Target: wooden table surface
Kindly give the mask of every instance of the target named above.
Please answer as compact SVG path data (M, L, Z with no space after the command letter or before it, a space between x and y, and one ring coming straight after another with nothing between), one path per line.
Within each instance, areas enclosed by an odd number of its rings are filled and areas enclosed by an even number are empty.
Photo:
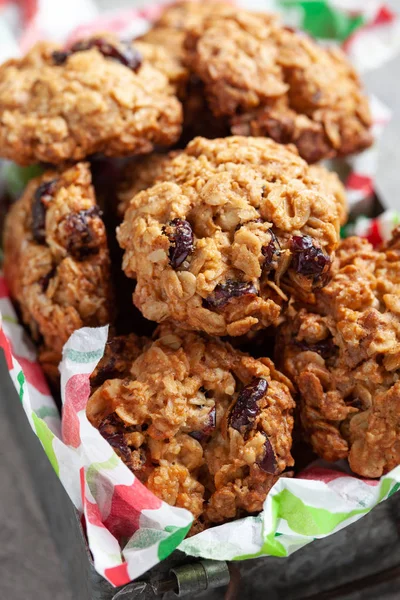
M0 371L0 495L0 600L88 600L88 590L77 591L76 580L84 577L85 565L76 555L83 556L83 550L72 546L73 534L73 510L35 437L30 430L18 401L9 386L8 376L1 361ZM374 93L393 110L393 119L385 132L379 162L378 189L383 199L392 198L400 210L399 184L400 179L400 57L396 57L379 70L370 73L364 78L368 90ZM297 564L293 556L284 568L279 567L277 559L272 559L261 573L257 562L247 564L244 572L246 594L239 596L244 599L260 598L263 591L270 594L267 598L289 598L289 594L280 592L289 577L297 578L293 570ZM366 570L377 571L377 565L390 566L393 562L393 553L379 542L379 518L389 527L388 534L400 562L398 532L393 524L399 515L400 495L386 508L366 518L365 527L371 530L376 529L376 548L372 538L368 538L369 552L365 555ZM383 584L370 594L345 596L350 600L376 598L387 600L399 597L398 588L394 591L393 584ZM335 546L336 555L352 555L353 534L353 528ZM306 594L312 575L313 565L306 560L301 584ZM115 7L127 4L127 0L98 0L102 7ZM320 543L321 552L326 552L327 562L332 559L326 545ZM72 568L75 581L65 576ZM395 519L390 520L387 513L395 511ZM399 1L391 0L390 4L396 9ZM347 561L339 561L345 570ZM62 538L67 549L59 544Z

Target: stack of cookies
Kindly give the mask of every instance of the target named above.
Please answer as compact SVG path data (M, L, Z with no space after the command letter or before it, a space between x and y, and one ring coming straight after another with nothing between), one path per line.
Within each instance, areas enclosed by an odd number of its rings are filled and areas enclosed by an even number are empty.
M45 43L38 44L22 59L9 61L0 67L0 155L22 165L41 163L45 173L30 183L8 213L4 234L4 271L22 320L38 348L39 359L48 378L56 384L63 345L75 329L110 324L110 338L105 354L91 378L92 392L87 407L88 418L137 477L164 502L189 509L194 515L192 533L260 510L270 489L280 476L293 476L292 437L305 439L316 454L330 461L348 458L351 469L361 476L378 477L400 462L400 232L382 249L355 237L339 242L339 228L347 219L346 195L339 179L316 161L362 151L371 144L369 107L356 74L340 50L320 47L310 36L284 26L276 16L241 11L225 4L186 2L168 7L153 28L139 40L122 42L105 33L63 48ZM142 335L144 319L156 323L152 337ZM117 316L132 314L121 334ZM126 283L131 282L134 296L123 293ZM95 187L92 176L104 169Z

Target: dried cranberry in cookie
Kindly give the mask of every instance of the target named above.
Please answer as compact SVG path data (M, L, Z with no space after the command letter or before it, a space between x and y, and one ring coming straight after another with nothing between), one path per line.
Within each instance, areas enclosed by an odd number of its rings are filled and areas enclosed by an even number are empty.
M52 57L55 64L60 65L65 63L72 54L95 48L105 57L111 58L137 72L142 64L142 58L140 54L130 43L124 42L116 42L112 43L106 39L101 37L88 38L90 39L77 42L65 51L54 51Z
M166 156L146 159L143 177L135 182L132 176L132 194L141 190L129 200L125 187L123 201L126 208L124 220L118 231L118 240L124 251L123 268L127 276L137 280L133 301L147 319L160 322L170 318L184 328L204 331L213 335L239 336L280 322L283 308L292 297L313 299L314 291L327 283L333 256L339 237L339 214L343 213L342 198L329 192L329 185L314 175L294 147L283 146L264 138L229 137L215 140L196 138L182 151ZM154 162L155 166L154 185L148 175Z
M153 343L131 338L127 342L130 349L131 359L122 344L123 338L117 338L117 343L110 342L106 357L99 365L99 372L103 374L112 359L120 368L97 388L98 374L91 378L95 388L87 404L87 417L125 463L146 486L165 502L190 510L196 519L192 531L200 529L251 513L259 512L270 489L282 472L294 464L290 453L293 422L292 411L294 406L288 380L274 368L273 362L266 358L255 359L214 338L174 329L171 325L162 325Z

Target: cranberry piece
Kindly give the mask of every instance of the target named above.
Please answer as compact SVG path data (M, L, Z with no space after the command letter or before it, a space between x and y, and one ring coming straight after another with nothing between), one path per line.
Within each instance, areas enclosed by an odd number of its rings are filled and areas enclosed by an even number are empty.
M307 236L292 236L291 245L292 252L297 252L299 253L313 248L313 241L311 237L306 235Z
M121 418L114 412L113 412L103 419L98 428L101 434L105 437L108 435L112 435L116 433L120 430L124 428L124 424Z
M268 382L263 378L254 378L251 383L244 387L238 396L230 415L230 426L234 429L242 432L243 433L252 427L254 421L260 411L260 408L258 403L264 396L268 389Z
M248 295L257 295L257 290L252 282L240 282L233 280L227 280L225 283L217 285L211 295L208 296L205 301L206 305L212 308L220 308L224 306L233 298Z
M54 189L56 180L50 180L52 181L45 182L38 186L34 194L34 196L31 210L32 224L32 232L34 240L39 244L45 244L46 242L45 228L46 210L46 205L51 199Z
M337 349L334 343L333 338L328 338L318 342L314 344L308 344L303 341L295 341L296 346L300 348L305 351L310 351L318 353L320 356L326 360L336 353Z
M325 255L321 249L314 245L313 239L309 236L293 236L291 240L291 250L293 254L291 264L296 272L307 277L311 276L315 277L319 277L329 269L331 261L329 256Z
M269 438L265 434L264 451L263 456L259 459L257 461L258 466L265 472L271 474L275 474L277 468L277 464L275 454Z
M128 464L131 462L131 451L126 442L123 433L119 433L117 428L124 425L114 412L101 422L98 429L100 433L117 452L124 462Z
M47 274L39 279L39 283L41 286L43 292L45 292L48 288L50 281L54 276L56 272L56 268L52 268Z
M123 460L124 462L129 464L131 460L131 452L128 446L125 441L124 434L116 434L110 435L101 433L107 441L117 452Z
M70 51L53 51L51 57L52 55L53 63L58 66L59 66L65 63L71 53Z
M193 431L188 434L195 439L200 442L205 440L206 438L210 436L215 429L216 425L216 410L215 406L210 410L207 421L204 428L199 431Z
M105 381L118 377L119 372L116 368L116 357L112 356L108 362L104 366L100 366L97 370L96 374L90 378L91 387L94 388L100 387Z
M118 47L105 40L102 38L93 38L77 42L68 50L64 51L55 51L52 55L53 60L56 65L60 65L64 64L70 55L76 52L85 51L96 47L102 55L116 60L136 72L137 72L142 63L142 58L139 52L134 47L127 43L120 42Z
M271 236L270 241L267 246L263 246L261 251L265 259L263 266L263 270L269 271L273 268L272 264L274 260L280 256L281 252L281 248L278 240L275 234L270 230L269 232Z
M164 228L164 232L167 236L170 242L169 255L170 264L175 269L182 265L182 264L193 251L194 247L194 238L192 229L190 223L183 219L175 218Z
M96 254L100 251L96 238L93 233L90 221L94 218L100 218L102 213L98 207L94 207L68 215L66 219L66 228L69 235L68 239L67 248L68 252L76 259L80 261L85 260L88 256Z

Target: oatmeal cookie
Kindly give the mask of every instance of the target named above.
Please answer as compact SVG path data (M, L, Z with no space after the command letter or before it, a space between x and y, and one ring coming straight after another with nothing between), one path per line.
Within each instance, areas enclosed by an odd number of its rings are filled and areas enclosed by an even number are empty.
M323 48L307 35L283 26L275 16L236 10L205 18L191 28L185 39L186 64L203 82L210 107L216 116L225 115L231 119L232 133L243 135L266 135L282 143L292 142L297 145L300 155L309 162L316 162L324 158L350 154L368 147L372 141L370 130L371 120L368 103L357 75L342 51L336 48Z
M90 397L87 407L88 417L137 477L160 498L170 504L190 510L198 521L194 525L195 530L261 510L267 493L282 471L294 464L290 452L293 421L291 413L294 406L288 382L268 358L255 359L232 348L229 344L194 333L186 333L165 325L160 328L157 339L144 350L131 364L130 374L123 379L116 377L104 382Z
M374 250L368 242L355 237L344 240L339 249L335 275L327 286L316 293L316 305L311 308L291 308L286 322L280 330L277 347L277 356L283 358L282 367L299 389L301 421L305 432L315 452L324 459L332 461L348 457L350 466L355 473L367 477L379 477L400 463L400 230L397 230L391 243L381 252Z
M40 347L40 361L51 378L56 378L63 345L75 330L84 326L100 326L112 321L112 310L109 257L105 228L95 201L89 166L83 162L63 172L49 171L40 177L30 181L23 195L12 207L6 219L4 235L4 271L11 295L19 306L23 322L28 326L33 338Z
M311 297L314 289L326 283L333 253L337 245L339 221L334 197L326 193L324 186L310 174L308 165L298 155L295 148L286 147L264 138L231 137L213 140L196 138L181 152L165 163L155 185L137 194L131 201L117 235L120 244L124 251L123 268L127 276L138 280L133 299L146 318L157 322L172 319L185 329L202 330L210 334L238 336L279 322L283 304L293 295Z
M182 108L166 75L144 58L134 46L122 43L108 35L78 42L66 51L53 44L43 43L37 44L24 58L9 60L0 67L0 156L11 159L20 164L27 164L40 161L55 164L68 160L78 161L91 154L101 152L108 156L123 156L150 152L155 145L166 146L173 144L180 137L182 121Z

